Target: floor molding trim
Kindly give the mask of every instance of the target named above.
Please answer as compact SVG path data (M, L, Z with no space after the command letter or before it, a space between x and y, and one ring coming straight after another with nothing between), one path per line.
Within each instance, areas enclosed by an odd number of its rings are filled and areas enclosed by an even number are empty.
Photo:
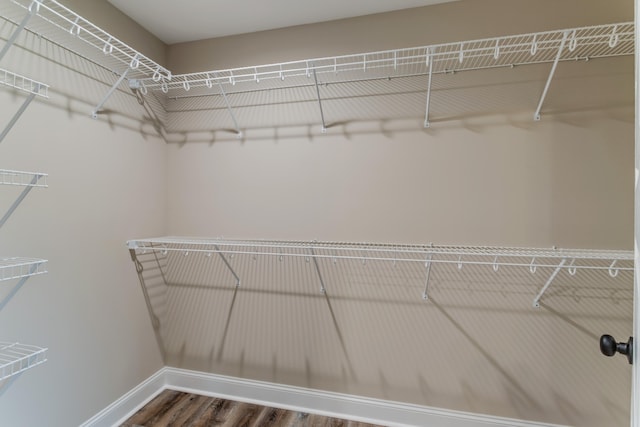
M167 367L164 372L166 388L175 390L188 392L298 411L311 412L323 415L397 427L413 426L423 427L561 427L553 424L543 424L521 420L448 410L362 397L252 380L243 379L180 369Z
M158 394L165 389L165 373L166 367L161 369L118 399L94 416L79 426L82 427L105 427L118 426L141 408Z
M396 427L563 427L558 425L436 408L292 386L225 376L168 367L164 367L79 427L114 427L120 425L163 390L169 389L245 402L297 411L310 412L322 415Z

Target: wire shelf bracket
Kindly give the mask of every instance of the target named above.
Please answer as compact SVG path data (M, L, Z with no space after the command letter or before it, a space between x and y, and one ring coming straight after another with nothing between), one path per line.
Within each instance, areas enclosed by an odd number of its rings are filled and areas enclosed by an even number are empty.
M431 93L432 85L432 81L433 67L430 63L431 60L429 54L429 48L427 48L427 56L426 63L429 68L428 77L427 89L426 102L425 119L424 124L424 128L429 128L430 126L429 118L430 106Z
M11 47L15 42L20 33L24 30L29 21L36 13L39 8L40 2L35 0L28 8L26 14L20 23L10 36L6 44L5 44L0 52L0 62Z
M316 272L317 273L320 284L320 291L323 295L324 294L326 293L326 289L324 281L321 272L313 247L309 248L309 250L311 254L311 258L313 261Z
M236 280L236 287L240 287L241 281L239 277L234 270L222 252L217 245L214 245L215 248L220 257L226 266L230 271Z
M552 80L564 47L568 35L568 31L565 31L563 35L562 39L553 63L548 77L540 99L534 114L534 121L540 121L541 117L540 113Z
M422 297L423 300L428 301L429 299L428 291L429 289L430 277L432 256L433 255L429 254L425 263L426 272L425 277L425 286Z
M551 275L545 284L541 289L534 299L533 304L532 304L534 308L540 308L540 300L546 291L554 280L558 274L562 269L566 262L566 259L562 259L562 260L558 266Z
M317 98L321 120L322 125L321 130L322 134L327 132L327 128L325 120L321 97L318 82L316 70L315 66L313 69L313 74L315 85L316 90Z
M36 96L40 96L46 98L48 97L48 85L11 72L4 69L0 69L1 85L17 89L29 94L23 103L19 108L0 134L0 143L1 143Z
M242 138L243 134L239 127L237 119L232 108L228 97L220 81L217 81L220 91L222 95L228 112L233 122L235 129L238 138ZM188 82L185 81L185 84L188 85Z
M16 376L29 369L39 365L47 361L47 348L43 348L31 345L27 345L16 343L0 342L0 381Z
M140 66L134 61L138 61L137 55L127 69L123 72L121 74L117 81L112 85L103 98L94 109L91 114L92 119L97 119L99 115L102 111L102 108L107 101L124 80L126 79L129 72Z
M21 193L12 204L0 220L0 229L6 223L9 218L34 187L47 187L47 174L39 173L25 172L6 170L0 170L0 185L6 185L23 186L25 187Z

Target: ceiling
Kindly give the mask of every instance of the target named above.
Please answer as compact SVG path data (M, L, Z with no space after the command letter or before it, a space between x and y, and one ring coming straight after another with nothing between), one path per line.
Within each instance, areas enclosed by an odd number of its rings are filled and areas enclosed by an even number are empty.
M137 0L107 0L114 6L130 17L167 44L177 43L286 27L327 21L449 2L454 0L324 0L317 1L299 0Z

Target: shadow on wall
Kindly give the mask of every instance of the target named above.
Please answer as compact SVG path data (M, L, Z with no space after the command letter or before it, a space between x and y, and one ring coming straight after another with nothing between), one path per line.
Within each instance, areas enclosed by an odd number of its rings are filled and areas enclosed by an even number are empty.
M562 271L543 297L541 309L532 308L532 300L554 270L540 267L533 275L528 268L502 267L496 272L489 266L463 266L440 264L432 266L427 301L422 298L425 287L425 264L242 254L204 254L175 252L164 255L153 252L137 256L136 265L158 342L168 366L439 407L554 423L586 426L627 425L629 416L630 368L624 360L609 360L600 355L597 338L605 332L624 337L632 331L632 273L623 271L613 279L606 271L578 271L575 276Z

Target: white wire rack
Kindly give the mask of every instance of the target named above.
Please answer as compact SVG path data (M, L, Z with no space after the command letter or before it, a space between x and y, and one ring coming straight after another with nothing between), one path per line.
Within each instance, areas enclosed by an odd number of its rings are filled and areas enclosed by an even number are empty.
M17 343L0 342L0 381L19 374L31 368L41 364L47 361L46 353L47 349L34 346Z
M0 69L0 84L6 86L14 88L19 90L25 92L46 98L48 97L48 92L49 86L45 84L9 71L4 69Z
M10 257L12 258L0 258L0 282L2 281L29 277L42 274L47 273L46 266L47 260L34 258Z
M20 171L0 169L0 185L7 185L31 187L48 187L47 178L48 180L48 175L43 173Z
M129 78L139 78L148 77L160 81L172 78L170 71L61 4L54 0L1 0L6 2L2 9L4 18L37 34L65 47L71 51L120 75L125 70L130 69Z
M539 307L539 301L561 270L566 270L572 277L579 270L596 270L605 271L614 279L621 272L633 272L634 251L606 250L563 249L466 246L424 245L303 241L196 239L176 237L149 238L127 241L128 248L137 256L149 252L156 252L171 259L168 254L177 252L185 257L203 255L207 257L217 254L236 279L236 285L240 286L241 279L226 258L239 254L249 255L253 257L262 256L277 257L281 261L288 257L303 258L307 261L313 260L319 275L318 259L333 260L334 265L340 260L359 260L364 266L369 262L403 263L422 263L425 268L425 283L423 299L428 300L429 279L432 264L450 264L460 270L466 265L486 266L495 272L499 271L501 267L513 267L526 268L533 274L539 269L551 269L552 272L533 301L533 307ZM324 292L324 283L320 289Z
M280 87L286 87L287 79L303 76L311 79L315 73L325 78L322 82L333 82L363 79L395 77L448 73L482 69L554 62L560 51L559 61L580 60L634 54L634 23L622 23L583 27L457 42L418 47L321 58L177 75L170 81L143 80L146 89L160 90L171 96L183 96L193 88L217 89L221 86L234 86L238 83L249 82L258 83L275 80Z
M465 246L423 245L331 242L301 241L202 239L192 239L176 237L149 238L127 241L128 247L139 252L155 251L167 254L170 250L185 253L200 253L205 255L215 253L260 255L280 257L305 257L369 261L439 263L462 265L466 264L491 266L495 269L501 266L509 266L533 268L544 267L556 268L563 259L568 263L562 268L571 269L588 269L607 270L614 276L619 271L633 271L633 251L568 249L561 249Z

